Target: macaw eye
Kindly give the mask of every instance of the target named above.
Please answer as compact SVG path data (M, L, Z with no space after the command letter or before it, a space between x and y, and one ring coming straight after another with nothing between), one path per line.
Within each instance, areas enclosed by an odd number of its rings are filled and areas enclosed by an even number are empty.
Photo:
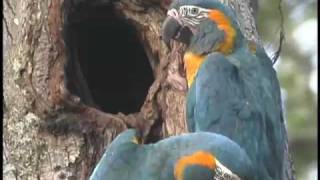
M191 13L193 15L197 15L199 13L199 9L197 8L191 8L190 14Z

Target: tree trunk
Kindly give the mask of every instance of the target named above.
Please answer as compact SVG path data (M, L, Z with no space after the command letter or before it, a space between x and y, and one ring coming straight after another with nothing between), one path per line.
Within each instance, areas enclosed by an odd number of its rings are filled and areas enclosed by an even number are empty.
M4 59L3 63L4 71L4 132L3 136L4 158L4 179L87 179L104 150L105 146L109 144L116 135L128 128L134 127L142 130L148 142L153 142L165 137L187 132L185 120L185 97L187 88L183 69L182 58L185 47L178 44L173 44L173 50L169 51L159 38L160 27L170 1L150 0L122 0L114 2L102 0L4 0ZM95 79L88 74L93 74L90 63L95 60L87 49L94 50L104 45L111 48L114 44L110 45L108 41L101 45L91 48L89 43L94 34L87 37L83 35L93 23L98 28L105 23L110 28L124 24L136 32L130 35L135 35L147 58L151 74L143 77L147 79L153 76L153 81L145 92L141 92L137 84L141 87L147 85L147 80L136 79L126 81L124 88L114 88L112 77L101 76ZM248 40L255 42L259 42L253 17L248 7L257 2L248 0L236 1L229 0L224 2L235 9L239 18L240 26ZM130 105L119 105L117 109L111 112L105 109L112 108L121 95L130 99L134 97L145 97L143 103L133 103L141 110L136 110ZM112 63L118 62L125 59L108 59L108 54L113 50L104 52L104 61L110 63L108 67L103 67L107 71L114 72ZM95 91L102 91L101 98L108 94L111 103L97 103L99 93ZM128 70L135 68L125 64L134 59L122 62L121 67ZM129 87L131 95L121 94L125 87ZM104 34L118 36L121 40L121 34L109 31ZM120 49L119 55L128 53L124 50ZM149 71L138 66L138 71ZM94 82L99 87L93 89ZM113 78L117 80L116 74ZM121 108L126 112L122 113ZM120 113L115 112L120 109Z

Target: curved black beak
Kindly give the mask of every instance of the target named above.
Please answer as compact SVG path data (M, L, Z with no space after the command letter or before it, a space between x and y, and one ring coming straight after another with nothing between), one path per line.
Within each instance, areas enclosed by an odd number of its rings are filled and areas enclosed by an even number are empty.
M179 22L174 19L173 17L169 16L164 20L164 21L162 25L161 33L162 39L167 46L167 47L171 47L169 45L171 39L173 39L178 33L182 27L179 23Z
M187 44L189 44L192 34L191 30L187 27L186 26L182 26L179 22L172 17L170 16L168 16L165 20L162 25L161 34L163 42L164 41L168 48L170 48L169 44L171 39L174 39L180 42Z

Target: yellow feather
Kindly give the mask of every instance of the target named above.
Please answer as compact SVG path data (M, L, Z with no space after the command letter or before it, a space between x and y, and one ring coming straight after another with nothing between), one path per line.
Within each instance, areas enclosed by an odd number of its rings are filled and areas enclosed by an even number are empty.
M219 29L225 32L225 38L223 42L218 45L220 46L216 49L220 52L227 54L231 53L234 47L234 42L236 35L236 30L235 30L230 22L229 18L224 15L224 13L218 10L211 10L209 13L209 19L210 19L216 23Z
M213 170L216 166L216 160L214 156L210 153L202 151L198 151L190 155L181 157L177 162L176 162L174 171L175 179L178 180L182 180L184 179L184 175L183 174L186 167L192 165L198 165L204 167L206 167Z
M189 89L196 75L198 70L203 62L205 56L202 56L196 55L191 52L186 52L184 56L184 62L186 73L187 81Z

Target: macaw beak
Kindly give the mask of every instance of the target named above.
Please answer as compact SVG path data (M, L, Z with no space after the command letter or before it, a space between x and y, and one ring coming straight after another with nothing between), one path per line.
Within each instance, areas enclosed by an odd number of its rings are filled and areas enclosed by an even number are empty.
M186 26L182 26L177 20L170 16L168 16L165 20L162 25L161 33L162 39L169 49L170 41L172 39L176 40L185 44L189 44L192 34L191 30L187 27Z

